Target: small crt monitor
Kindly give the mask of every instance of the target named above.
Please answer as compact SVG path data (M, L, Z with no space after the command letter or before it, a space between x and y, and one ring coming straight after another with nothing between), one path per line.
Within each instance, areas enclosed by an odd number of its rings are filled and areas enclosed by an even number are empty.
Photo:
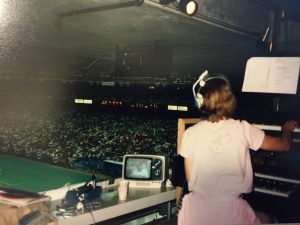
M162 184L168 177L168 171L167 160L165 156L163 155L139 154L127 154L129 155L124 155L123 159L122 178L129 181L129 187L153 188L161 188Z

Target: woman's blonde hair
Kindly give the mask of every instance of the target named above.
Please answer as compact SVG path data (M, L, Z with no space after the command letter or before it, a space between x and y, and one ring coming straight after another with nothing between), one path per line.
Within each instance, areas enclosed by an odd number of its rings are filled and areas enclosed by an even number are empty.
M218 122L219 120L231 118L233 115L235 111L236 105L236 99L232 92L230 85L228 83L221 79L214 79L207 82L207 83L203 89L203 95L204 99L203 108L208 121L214 122Z

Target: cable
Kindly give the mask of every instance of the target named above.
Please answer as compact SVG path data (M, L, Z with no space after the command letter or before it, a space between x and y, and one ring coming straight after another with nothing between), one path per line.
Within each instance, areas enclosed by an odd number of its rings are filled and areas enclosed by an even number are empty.
M95 218L91 210L89 212L90 216L91 215L93 222L94 225L95 225L96 221L95 222Z

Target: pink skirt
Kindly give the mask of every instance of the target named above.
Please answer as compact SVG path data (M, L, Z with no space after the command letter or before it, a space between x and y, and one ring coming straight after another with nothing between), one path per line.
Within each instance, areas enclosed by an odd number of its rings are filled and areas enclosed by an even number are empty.
M260 220L256 216L252 208L246 201L241 198L237 197L231 197L219 199L205 199L199 195L195 194L191 192L191 193L185 195L182 201L182 207L179 212L178 217L178 225L200 225L231 224L261 224Z

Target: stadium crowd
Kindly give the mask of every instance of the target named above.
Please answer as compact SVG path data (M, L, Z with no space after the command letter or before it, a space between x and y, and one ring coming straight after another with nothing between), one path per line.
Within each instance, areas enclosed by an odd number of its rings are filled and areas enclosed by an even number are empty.
M90 112L79 111L65 112L64 111L47 113L42 111L33 114L29 111L20 111L14 110L10 111L6 110L1 110L0 129L0 149L3 154L8 154L15 155L41 161L66 167L72 167L73 162L82 158L91 158L104 160L122 161L123 155L130 153L157 153L161 152L168 155L171 162L176 152L177 124L176 118L172 118L165 116L160 116L145 112L104 111Z

